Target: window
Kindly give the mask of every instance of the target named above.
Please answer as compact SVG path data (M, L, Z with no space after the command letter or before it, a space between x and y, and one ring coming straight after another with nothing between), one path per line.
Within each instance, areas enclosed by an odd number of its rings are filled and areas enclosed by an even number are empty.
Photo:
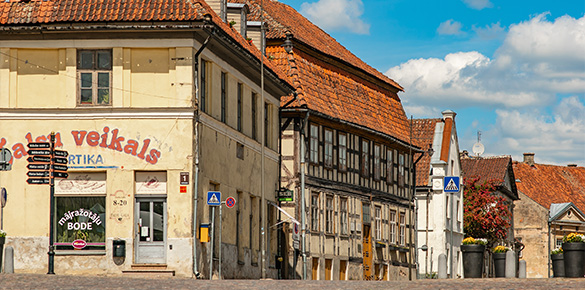
M226 123L227 117L227 75L225 72L221 72L221 92L220 96L221 108L220 121Z
M405 213L401 212L400 215L400 221L399 219L400 225L400 231L399 233L400 245L404 246L406 245L405 238L406 227L405 220Z
M380 145L376 144L374 146L374 180L380 180L381 175L380 170L381 165L380 154Z
M256 93L252 93L251 103L252 125L252 139L257 140L257 101L258 97Z
M319 132L319 128L317 125L311 124L310 127L310 161L313 163L318 163L318 148Z
M242 130L242 101L243 87L242 83L238 83L237 86L237 130L241 132Z
M396 244L397 240L396 241L396 236L397 218L396 212L395 210L391 210L390 213L390 243L395 244Z
M369 176L369 142L368 140L362 139L361 154L361 172L362 176L367 177Z
M111 89L110 85L111 81L112 63L112 50L79 50L77 64L79 85L79 96L78 100L80 105L111 105Z
M266 103L264 105L264 140L265 146L270 147L271 141L270 143L271 131L271 125L270 121L271 117L271 112L270 108L271 108L270 104Z
M244 145L238 142L236 144L236 157L242 160L244 160Z
M393 154L391 149L387 149L386 162L386 180L388 184L393 184Z
M326 233L334 233L334 207L333 196L327 196L326 199L326 214L325 219Z
M333 164L333 131L330 129L325 129L324 132L325 132L324 141L324 160L325 166L331 168Z
M347 171L347 135L343 133L338 133L338 159L339 157L338 166L338 170L343 171Z
M106 172L101 173L69 173L68 179L56 180L55 193L55 231L54 243L57 250L101 250L105 251L106 237ZM114 200L114 206L129 206L127 199L122 198ZM77 239L84 241L74 243Z
M243 192L237 190L237 198L236 223L236 243L237 255L238 263L244 263L245 259L243 244L243 235L245 231L243 226L244 222L242 218L245 208L243 204L244 200L243 199Z
M382 240L383 235L382 232L382 218L381 214L382 214L381 208L380 206L376 206L375 209L375 240L379 241Z
M339 199L340 205L340 216L339 214L340 222L340 234L345 235L349 234L348 233L348 219L347 198L341 198Z
M209 66L207 61L203 60L201 62L201 73L200 78L201 82L201 86L200 91L201 89L200 102L200 109L203 113L208 111L207 107L207 103L209 99L208 94L209 90L208 89L208 74L207 70Z
M362 207L363 223L366 224L370 224L371 220L370 222L371 217L370 214L370 204L364 203L363 202Z
M399 167L398 184L400 188L400 194L404 195L405 177L405 169L404 164L405 158L404 154L399 154Z
M557 238L556 241L556 248L562 248L562 242L563 244L562 238Z
M317 193L313 193L311 197L311 229L314 231L319 231L319 194Z

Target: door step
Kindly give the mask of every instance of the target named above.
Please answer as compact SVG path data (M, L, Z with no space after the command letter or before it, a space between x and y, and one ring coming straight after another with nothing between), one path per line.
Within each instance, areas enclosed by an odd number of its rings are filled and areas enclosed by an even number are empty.
M175 270L168 270L166 264L135 264L131 266L131 270L122 271L122 273L129 276L150 277L170 277L175 276Z

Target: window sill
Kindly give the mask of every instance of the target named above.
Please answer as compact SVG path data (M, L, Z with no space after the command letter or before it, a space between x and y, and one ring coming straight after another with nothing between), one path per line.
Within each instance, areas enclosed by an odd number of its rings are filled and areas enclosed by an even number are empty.
M106 255L106 251L104 250L55 250L55 255L58 256L70 256L68 255L75 256L102 256Z
M335 233L325 233L325 236L330 237L335 237Z

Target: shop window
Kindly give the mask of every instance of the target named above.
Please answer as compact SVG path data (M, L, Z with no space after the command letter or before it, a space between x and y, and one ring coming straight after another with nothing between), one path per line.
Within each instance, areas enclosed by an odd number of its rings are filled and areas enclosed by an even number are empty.
M106 173L70 173L69 178L57 181L55 188L55 238L54 243L57 250L105 250L106 236ZM115 206L128 206L128 200L124 198L113 200ZM116 215L116 207L111 214Z
M79 50L77 63L78 85L79 90L78 103L81 105L111 105L111 88L112 66L112 50Z

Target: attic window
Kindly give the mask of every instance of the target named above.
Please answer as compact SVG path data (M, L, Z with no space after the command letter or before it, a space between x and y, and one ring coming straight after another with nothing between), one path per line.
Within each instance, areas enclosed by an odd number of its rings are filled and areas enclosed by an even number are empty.
M571 217L572 211L568 211L567 213L567 217Z

